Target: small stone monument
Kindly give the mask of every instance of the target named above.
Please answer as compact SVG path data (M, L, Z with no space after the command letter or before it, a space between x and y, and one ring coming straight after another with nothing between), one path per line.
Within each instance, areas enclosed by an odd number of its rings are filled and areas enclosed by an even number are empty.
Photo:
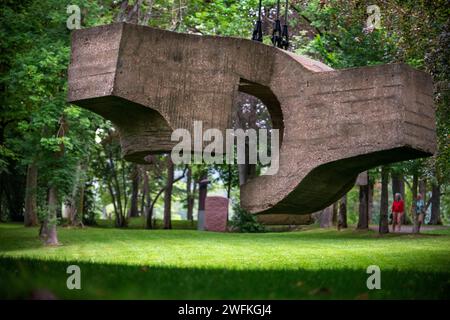
M205 212L204 228L206 231L227 232L228 210L228 206L229 202L228 198L217 196L206 197Z

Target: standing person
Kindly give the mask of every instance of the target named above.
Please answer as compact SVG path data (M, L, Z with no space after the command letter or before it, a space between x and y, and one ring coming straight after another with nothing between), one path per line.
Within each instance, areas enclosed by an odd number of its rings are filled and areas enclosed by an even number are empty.
M402 219L404 212L404 202L400 193L396 193L395 196L394 201L392 205L393 222L392 227L392 232L395 232L395 228L396 224L398 225L398 229L399 233L401 231L401 227Z
M422 194L419 193L415 202L415 211L417 222L417 231L419 234L421 225L423 223L424 219L425 209L425 205Z

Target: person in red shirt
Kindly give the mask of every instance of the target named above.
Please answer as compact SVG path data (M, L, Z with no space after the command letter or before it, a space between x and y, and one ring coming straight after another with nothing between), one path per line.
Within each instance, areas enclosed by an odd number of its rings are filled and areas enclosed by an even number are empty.
M395 196L394 201L392 205L393 223L392 230L393 228L392 232L395 232L395 226L398 225L398 230L400 233L401 227L402 219L404 212L404 202L400 193L396 193Z

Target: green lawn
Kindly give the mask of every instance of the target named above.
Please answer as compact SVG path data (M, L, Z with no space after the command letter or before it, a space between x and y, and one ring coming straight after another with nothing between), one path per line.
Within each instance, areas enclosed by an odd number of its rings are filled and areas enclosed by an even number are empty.
M298 232L252 234L197 232L193 230L152 230L101 228L67 229L59 228L60 247L44 247L37 237L37 228L26 228L16 224L0 224L0 298L28 298L33 290L47 289L60 298L92 298L221 299L319 299L342 298L346 299L385 298L450 298L450 229L436 231L417 236L407 235L390 235L382 237L373 232L357 232L352 229L343 231L316 229ZM80 265L82 274L82 290L67 290L66 285L66 267L71 264ZM378 265L381 269L381 290L368 290L366 286L366 268L370 265Z

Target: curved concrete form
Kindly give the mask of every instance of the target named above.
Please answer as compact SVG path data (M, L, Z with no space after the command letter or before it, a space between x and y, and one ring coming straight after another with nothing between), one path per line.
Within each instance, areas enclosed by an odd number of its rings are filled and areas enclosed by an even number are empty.
M320 210L337 200L353 186L358 173L378 165L433 155L436 147L435 124L431 79L428 75L402 64L398 64L342 70L334 70L319 62L253 41L237 38L187 35L129 24L122 23L74 31L72 35L72 53L69 71L69 102L94 111L115 123L120 132L123 155L128 161L141 162L148 153L170 152L175 143L170 141L171 131L179 127L193 131L193 120L203 120L203 129L216 128L223 131L230 127L232 107L239 91L258 97L269 109L274 127L281 130L280 168L277 175L255 177L241 187L241 205L253 213L285 213L305 214Z

